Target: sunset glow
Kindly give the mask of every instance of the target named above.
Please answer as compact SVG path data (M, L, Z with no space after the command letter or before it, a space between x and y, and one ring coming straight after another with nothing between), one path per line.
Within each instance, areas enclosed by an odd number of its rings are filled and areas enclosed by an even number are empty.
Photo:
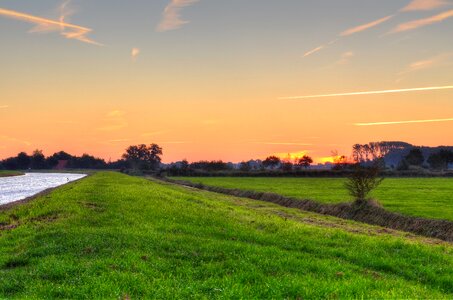
M7 1L0 3L1 64L0 103L0 158L40 149L47 155L62 150L78 155L88 153L109 160L119 159L128 145L156 143L163 147L163 161L223 160L237 162L252 159L262 159L274 154L284 159L290 153L291 160L306 153L319 162L327 162L333 149L349 157L352 144L391 140L433 146L452 143L449 133L453 131L453 77L453 20L452 1L429 0L379 1L368 0L360 1L221 1L214 4L205 0L170 0L140 1L130 5L118 0L80 1Z

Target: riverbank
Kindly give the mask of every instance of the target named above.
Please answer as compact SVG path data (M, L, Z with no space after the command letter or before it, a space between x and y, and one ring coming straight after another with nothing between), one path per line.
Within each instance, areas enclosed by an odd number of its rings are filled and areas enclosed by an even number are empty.
M24 175L24 173L19 171L14 171L0 170L0 178L5 177L20 176Z

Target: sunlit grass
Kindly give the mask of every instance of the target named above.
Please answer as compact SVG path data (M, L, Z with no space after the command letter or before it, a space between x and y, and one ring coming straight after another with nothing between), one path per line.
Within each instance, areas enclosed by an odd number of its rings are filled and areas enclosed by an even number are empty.
M116 299L127 296L131 298L213 299L218 298L253 299L286 298L453 298L453 247L447 244L433 245L422 239L406 238L399 233L385 234L375 227L280 207L269 203L231 197L164 184L152 182L115 173L99 173L75 183L71 183L20 207L0 213L0 224L18 228L0 231L0 298L103 298Z
M431 218L453 220L453 178L387 178L383 182L371 196L379 201L387 209L409 215ZM310 199L326 203L334 203L350 201L352 200L344 187L344 183L345 179L339 178L253 178L223 177L195 178L184 177L179 179L202 183L208 185L275 193L296 198Z

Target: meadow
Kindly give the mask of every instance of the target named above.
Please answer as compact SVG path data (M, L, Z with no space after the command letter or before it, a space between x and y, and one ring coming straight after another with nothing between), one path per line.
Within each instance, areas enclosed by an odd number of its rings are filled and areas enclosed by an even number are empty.
M388 210L408 215L429 218L449 220L453 221L453 178L386 178L381 185L370 196L377 200ZM345 178L262 178L255 177L251 178L233 177L178 177L173 179L185 180L208 185L234 189L240 189L274 193L296 198L315 200L324 203L335 203L353 201L344 187Z
M221 195L109 172L102 172L64 186L24 204L0 212L0 298L108 298L112 299L147 298L191 298L199 299L250 298L421 298L452 299L453 295L453 246L447 243L353 222L282 207L269 203Z

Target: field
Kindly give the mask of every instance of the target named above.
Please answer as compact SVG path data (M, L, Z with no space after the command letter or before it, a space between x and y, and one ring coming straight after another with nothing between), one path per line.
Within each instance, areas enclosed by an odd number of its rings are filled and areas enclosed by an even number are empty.
M114 173L103 172L57 189L28 203L0 212L0 298L133 298L362 298L453 298L453 245L370 226L286 208L263 202L225 196L161 183Z
M15 176L23 175L23 173L18 171L8 171L0 170L0 177L4 177Z
M383 206L389 210L409 215L429 218L453 220L453 178L386 178L382 184L371 196L379 201ZM334 203L352 201L344 187L344 179L338 178L256 178L224 177L216 177L196 178L182 177L174 179L186 180L203 184L228 188L250 190L275 193L287 196L304 199L310 199L326 203Z

